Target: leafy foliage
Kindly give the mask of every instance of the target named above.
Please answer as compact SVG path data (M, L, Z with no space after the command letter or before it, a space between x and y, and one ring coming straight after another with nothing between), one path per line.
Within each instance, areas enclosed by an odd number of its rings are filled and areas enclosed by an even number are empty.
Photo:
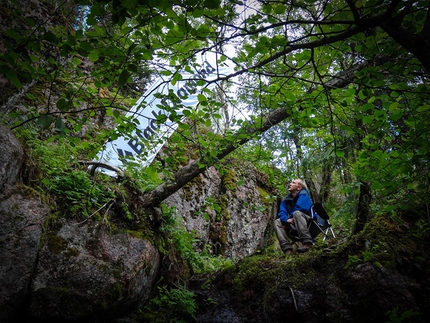
M171 141L174 147L166 159L146 171L151 183L138 176L140 170L129 170L129 174L149 190L157 186L161 189L176 181L175 189L191 179L172 174L191 160L197 160L196 174L241 147L236 153L266 171L283 193L283 182L292 177L302 177L312 184L314 193L333 209L341 221L348 222L358 201L363 201L364 191L356 188L369 187L370 199L356 207L359 222L367 222L366 214L391 213L394 217L397 210L425 209L429 186L429 131L427 126L430 110L429 96L428 25L428 5L426 1L412 1L409 5L400 1L364 1L354 2L334 1L259 1L248 3L215 0L171 1L133 1L75 0L53 7L51 2L43 2L44 8L54 9L48 24L34 12L26 16L14 0L2 5L5 12L15 12L26 19L19 20L23 28L6 28L1 34L5 50L0 55L0 70L8 82L2 98L2 120L15 129L33 123L39 125L41 138L91 138L86 158L94 158L103 143L123 136L128 139L139 124L137 119L124 113L137 98L124 98L123 95L139 96L152 76L164 76L166 81L174 85L197 67L196 54L210 52L217 53L218 65L229 64L235 69L230 75L218 77L216 91L210 91L202 79L192 80L202 88L197 94L197 107L185 107L178 93L171 92L163 97L170 103L163 106L165 118L179 125ZM17 101L23 102L18 110L12 103ZM235 89L234 97L226 89Z
M146 307L151 317L151 322L189 322L189 318L193 318L197 310L197 305L194 299L195 295L194 293L181 286L176 288L158 287L158 296L152 299Z
M164 243L160 243L160 246L165 246L162 250L162 252L169 256L172 262L184 261L191 266L192 272L197 274L206 273L228 267L232 265L232 261L221 256L214 256L210 254L209 250L204 250L200 252L197 252L195 246L199 241L199 237L193 233L186 230L183 224L183 219L175 212L174 208L168 208L163 205L163 219L164 221L160 229L163 236ZM176 258L177 252L180 256L180 260Z
M114 199L115 194L99 183L94 183L91 181L87 172L80 170L73 170L69 172L55 176L52 180L45 181L45 185L49 186L50 193L57 197L61 204L68 208L71 214L76 214L82 212L85 216L89 215L88 210L92 207L99 207Z

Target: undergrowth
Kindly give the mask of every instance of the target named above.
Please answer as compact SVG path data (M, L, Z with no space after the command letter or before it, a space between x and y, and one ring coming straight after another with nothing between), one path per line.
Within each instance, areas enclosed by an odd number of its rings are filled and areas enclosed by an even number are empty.
M125 165L124 170L125 176L122 180L106 175L101 168L94 176L90 176L89 169L85 162L94 149L96 145L91 139L84 140L72 137L63 138L59 136L51 137L47 140L41 139L37 128L19 128L16 134L24 148L26 155L26 164L23 178L26 185L34 188L42 194L49 197L47 200L54 201L51 206L62 213L64 217L85 218L91 217L106 220L108 213L119 215L124 221L137 220L136 207L136 194L152 189L161 183L157 170L153 167L139 168L134 165Z
M140 311L142 318L146 321L157 323L171 322L172 323L190 322L190 319L195 319L195 315L197 310L197 305L195 301L196 295L183 286L175 286L170 288L163 286L157 288L157 296L151 299L143 311Z
M159 229L164 241L159 244L161 252L165 254L172 255L179 251L182 260L186 261L191 267L193 273L198 274L205 273L229 267L229 266L233 265L232 261L221 256L212 256L206 248L200 252L195 251L195 246L199 241L199 237L194 233L187 231L184 225L182 216L179 215L173 207L169 208L164 205L162 206L163 218L163 223Z

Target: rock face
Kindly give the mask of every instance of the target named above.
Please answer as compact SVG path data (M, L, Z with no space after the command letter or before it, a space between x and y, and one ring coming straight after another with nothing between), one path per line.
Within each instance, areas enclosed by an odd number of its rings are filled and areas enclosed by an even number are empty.
M48 208L37 199L14 192L11 196L0 202L0 256L2 260L0 264L0 319L2 323L24 320L31 322L47 321L72 322L96 321L118 316L147 300L152 289L160 268L160 256L155 246L146 240L134 237L126 233L110 234L107 229L94 222L80 224L73 221L64 221L57 229L43 230L49 212Z
M38 250L43 231L43 224L48 213L48 208L37 199L24 196L21 194L13 194L8 198L0 202L0 286L0 322L9 322L20 319L25 312L31 295L30 290L33 275L33 271L37 263Z
M16 183L20 169L21 164L22 165L24 153L22 148L16 138L10 130L0 123L0 193L5 190L7 186L12 186Z
M148 298L159 269L160 257L157 248L146 240L134 237L126 233L110 234L106 229L96 223L81 224L68 221L56 232L50 232L45 243L39 253L39 259L32 283L31 289L32 297L30 304L29 316L32 320L41 321L52 318L57 318L61 321L85 321L106 320L121 315Z
M200 238L200 242L197 247L198 252L208 247L212 255L222 255L236 261L253 254L259 249L272 242L273 229L272 225L276 204L269 192L273 189L265 187L264 176L249 164L240 174L241 181L238 180L239 175L232 171L223 176L212 166L197 179L165 200L167 205L175 207L184 220L184 224L188 231L196 233Z

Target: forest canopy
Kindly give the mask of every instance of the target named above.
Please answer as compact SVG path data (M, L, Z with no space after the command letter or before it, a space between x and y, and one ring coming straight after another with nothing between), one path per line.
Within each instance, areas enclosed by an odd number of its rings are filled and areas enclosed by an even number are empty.
M168 157L154 162L152 171L163 174L164 180L143 194L144 205L156 205L209 167L232 155L251 161L267 174L272 182L284 191L283 184L293 177L305 178L314 194L314 200L323 201L337 213L357 207L354 232L359 232L369 220L370 214L382 212L396 216L406 213L423 221L428 221L429 171L429 121L430 24L429 1L317 1L303 0L299 1L141 0L90 1L86 0L40 1L49 11L50 19L45 19L38 8L28 9L18 1L10 0L1 5L4 12L23 13L18 21L2 21L0 71L4 90L0 96L2 122L15 131L36 125L40 139L75 141L81 137L87 142L85 160L92 161L106 142L123 136L129 138L139 125L135 117L125 114L159 77L173 85L200 66L197 57L206 53L215 54L218 66L229 65L232 73L219 76L208 83L203 79L193 79L199 86L197 106L185 107L175 91L160 95L168 104L162 106L166 113L156 118L158 125L170 120L178 125L169 141Z

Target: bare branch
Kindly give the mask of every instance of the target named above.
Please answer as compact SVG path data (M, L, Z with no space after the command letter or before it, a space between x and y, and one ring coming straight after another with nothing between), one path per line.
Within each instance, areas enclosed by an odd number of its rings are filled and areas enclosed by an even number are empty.
M79 165L80 164L88 166L93 166L90 171L91 176L94 175L96 169L100 167L103 168L113 171L117 173L119 177L124 177L124 172L120 169L112 165L106 163L93 161L79 161Z

